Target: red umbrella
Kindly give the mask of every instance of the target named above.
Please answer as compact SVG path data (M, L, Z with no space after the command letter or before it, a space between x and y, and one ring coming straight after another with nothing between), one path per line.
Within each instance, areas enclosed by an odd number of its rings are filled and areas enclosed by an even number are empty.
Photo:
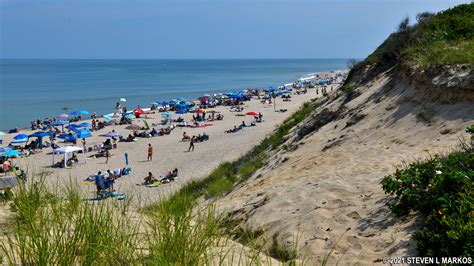
M255 112L249 112L247 113L246 114L246 115L251 116L255 116L258 114Z
M141 109L138 108L133 111L133 112L136 117L138 117L143 114L146 113Z
M196 112L199 113L205 113L205 110L201 109L200 109Z

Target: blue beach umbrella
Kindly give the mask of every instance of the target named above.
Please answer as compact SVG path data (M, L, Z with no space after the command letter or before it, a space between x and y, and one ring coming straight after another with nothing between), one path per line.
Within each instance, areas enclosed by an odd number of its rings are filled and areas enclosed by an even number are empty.
M230 95L229 98L234 99L240 99L244 98L240 95L234 94L232 95Z
M15 140L19 140L23 139L28 138L28 135L24 134L20 134L16 135L13 139Z
M168 112L164 112L163 111L162 116L170 116L172 115Z
M9 146L5 146L7 147L0 147L0 153L8 152L9 151L13 149Z
M82 123L81 123L77 126L80 127L92 127L92 124L90 123L84 122Z
M176 111L176 114L184 114L187 112L183 109Z
M185 99L181 97L177 98L177 100L181 102L184 101L185 101Z
M103 115L103 118L107 120L107 121L111 121L113 119L108 115Z
M4 153L0 154L0 156L5 157L12 157L17 156L23 154L20 152L15 150L11 150L9 151L8 151Z

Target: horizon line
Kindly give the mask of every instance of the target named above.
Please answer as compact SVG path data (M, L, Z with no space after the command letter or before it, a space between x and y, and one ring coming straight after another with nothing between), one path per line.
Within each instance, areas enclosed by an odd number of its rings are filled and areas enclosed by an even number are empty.
M293 58L289 57L275 58L269 57L271 58L0 58L0 60L303 60L326 59L334 59L338 60L357 59L363 59L356 57L333 57L335 58L327 57L297 57Z

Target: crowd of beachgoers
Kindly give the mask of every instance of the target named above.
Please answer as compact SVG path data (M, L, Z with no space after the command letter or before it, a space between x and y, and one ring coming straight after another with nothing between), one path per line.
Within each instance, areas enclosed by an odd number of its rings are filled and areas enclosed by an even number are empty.
M208 141L212 138L205 130L215 124L227 119L228 114L224 114L224 110L229 113L233 113L237 119L233 125L220 131L226 135L255 127L266 121L263 111L246 109L246 104L253 101L262 106L273 106L272 113L283 113L287 111L283 104L277 108L276 101L291 102L293 97L307 94L309 89L314 89L313 95L321 95L333 89L332 85L342 83L345 77L343 72L327 75L324 79L318 76L311 80L296 81L289 86L271 87L264 89L247 89L233 92L204 95L196 100L188 101L182 97L168 101L150 103L149 108L137 107L129 111L126 106L126 99L120 98L111 114L98 115L85 110L80 110L67 114L60 114L53 118L39 119L31 122L31 128L27 130L12 129L7 133L2 133L4 144L0 149L0 161L4 175L14 177L14 173L23 172L17 161L31 156L44 155L48 152L53 158L51 167L71 169L80 167L92 159L103 158L103 163L108 164L114 150L122 143L136 143L142 141L147 142L146 149L147 161L153 161L154 145L152 140L157 137L169 135L179 127L183 132L177 141L189 143L185 151L191 153L195 150L195 144ZM98 198L122 195L115 190L114 183L122 177L131 174L132 168L129 163L128 152L124 152L125 164L113 169L97 169L82 180L83 184L94 184ZM137 185L152 187L172 182L178 177L178 166L164 174L155 178L150 170ZM203 131L197 134L186 133L195 129L202 129ZM54 156L61 156L60 161L55 161ZM124 133L120 129L130 130L128 134ZM105 137L104 142L95 137ZM134 147L129 147L126 151L132 151ZM89 139L100 140L94 142Z

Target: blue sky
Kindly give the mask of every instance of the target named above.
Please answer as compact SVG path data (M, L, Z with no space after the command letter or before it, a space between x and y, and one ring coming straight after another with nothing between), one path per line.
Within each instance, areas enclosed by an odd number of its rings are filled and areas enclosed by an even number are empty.
M94 0L0 0L0 58L115 58L119 59L136 58L300 58L363 58L377 47L396 27L404 16L413 17L421 11L439 11L467 1L453 0L272 0Z

